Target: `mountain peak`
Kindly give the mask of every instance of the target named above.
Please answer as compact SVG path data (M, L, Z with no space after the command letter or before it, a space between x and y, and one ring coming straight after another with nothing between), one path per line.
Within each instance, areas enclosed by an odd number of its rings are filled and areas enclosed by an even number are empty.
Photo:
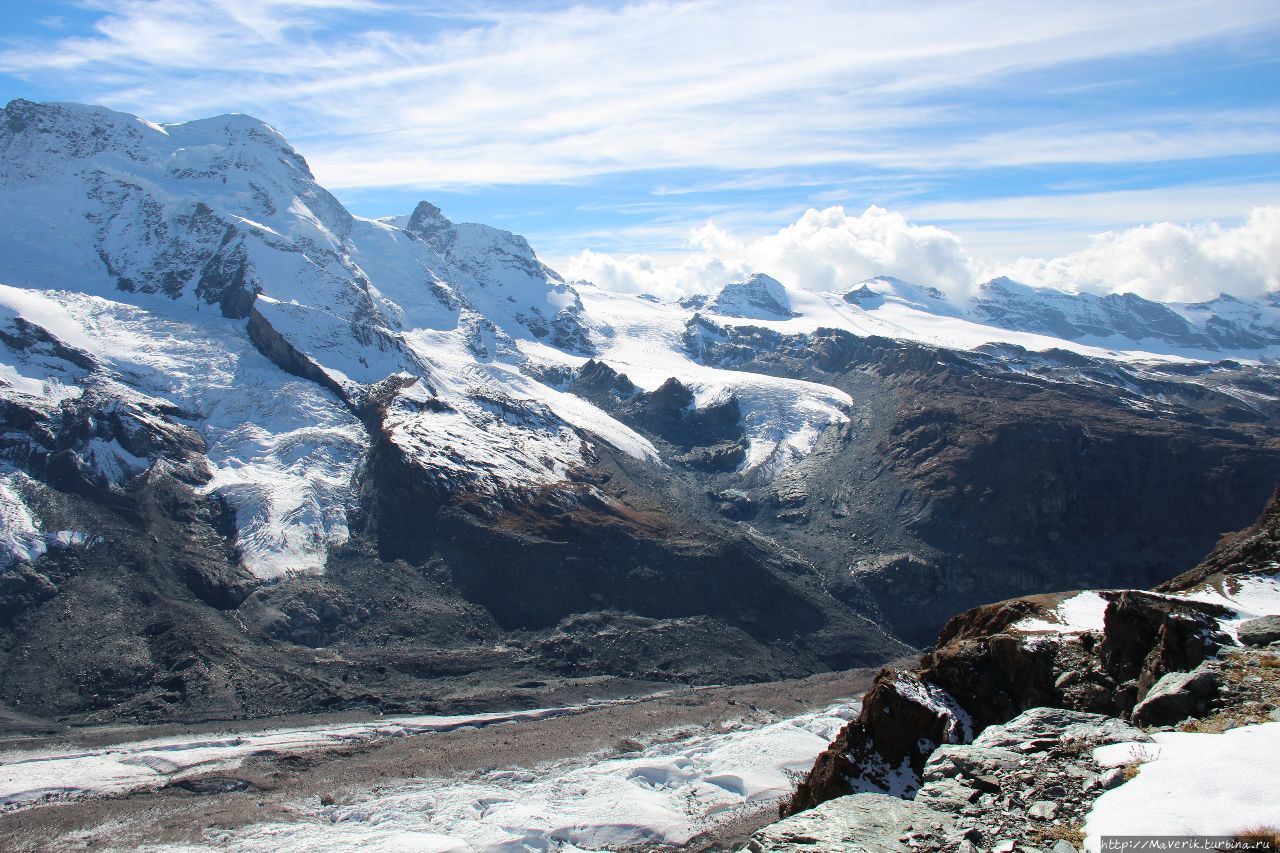
M410 216L406 228L409 233L430 241L437 241L445 234L452 231L454 223L444 216L440 208L427 201L420 201Z
M743 281L726 284L708 306L711 312L719 315L754 319L775 320L788 319L794 316L786 289L782 284L772 277L762 273L755 273Z

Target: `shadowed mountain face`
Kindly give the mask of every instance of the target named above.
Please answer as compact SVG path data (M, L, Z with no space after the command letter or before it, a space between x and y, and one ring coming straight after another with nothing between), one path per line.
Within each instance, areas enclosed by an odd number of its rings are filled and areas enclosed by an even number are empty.
M1070 337L1032 338L951 308L939 292L881 278L843 294L812 295L759 275L689 305L664 304L564 282L516 234L451 221L425 201L409 216L375 221L352 216L313 180L303 160L272 128L242 115L161 127L100 108L13 102L0 130L0 574L0 703L28 714L85 720L218 718L366 705L387 709L537 702L538 691L627 689L636 682L765 680L882 661L928 641L947 617L971 604L1056 587L1151 583L1193 563L1221 531L1239 527L1280 475L1280 382L1265 335L1211 340L1219 350L1258 347L1255 361L1159 360L1133 352L1110 356ZM1153 308L1108 315L1117 334L1178 344L1181 328ZM918 318L951 322L952 348L921 343ZM1222 322L1265 324L1267 307L1231 305ZM866 336L879 322L902 337Z

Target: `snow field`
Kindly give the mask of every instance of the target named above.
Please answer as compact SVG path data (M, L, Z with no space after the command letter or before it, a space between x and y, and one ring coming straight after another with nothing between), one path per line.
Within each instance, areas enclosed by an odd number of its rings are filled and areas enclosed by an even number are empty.
M1280 763L1280 721L1240 727L1218 734L1170 732L1152 734L1156 744L1117 744L1099 747L1093 755L1104 768L1140 763L1139 773L1128 782L1102 795L1095 803L1086 821L1086 851L1099 852L1102 835L1230 835L1249 828L1280 826L1280 801L1276 796L1277 767Z

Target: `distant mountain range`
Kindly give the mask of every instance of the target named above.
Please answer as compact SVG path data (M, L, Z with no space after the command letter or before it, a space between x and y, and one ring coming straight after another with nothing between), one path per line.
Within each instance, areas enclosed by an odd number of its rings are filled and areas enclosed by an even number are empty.
M466 691L603 676L661 681L774 678L883 659L930 635L946 615L983 600L1042 588L1158 579L1205 550L1219 531L1240 527L1280 474L1280 296L1168 306L1132 296L1072 295L994 279L963 305L929 287L881 277L822 294L759 275L674 304L562 280L521 237L486 226L453 223L425 201L406 217L357 218L316 183L303 158L270 126L240 114L165 126L94 106L10 102L0 126L0 628L8 653L0 661L0 701L51 714L150 717L270 713L352 703L388 707L446 701Z

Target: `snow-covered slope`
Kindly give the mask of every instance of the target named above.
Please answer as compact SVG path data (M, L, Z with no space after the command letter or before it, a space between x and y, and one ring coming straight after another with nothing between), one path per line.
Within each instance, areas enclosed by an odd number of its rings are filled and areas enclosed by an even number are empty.
M330 548L345 541L357 474L370 446L368 419L439 488L498 498L573 480L597 441L644 462L662 465L653 443L591 404L560 389L563 373L600 351L651 388L674 376L696 385L700 403L737 395L752 447L744 469L767 471L809 450L824 426L845 421L846 395L817 385L705 368L684 356L678 338L686 318L657 305L643 318L634 302L599 294L594 311L517 236L485 226L454 224L425 201L408 217L374 221L353 216L315 182L304 160L268 125L240 114L165 126L97 107L15 101L7 107L0 135L0 196L6 227L0 231L0 319L6 338L0 395L51 422L49 438L14 435L5 476L12 480L31 459L70 449L78 475L103 488L118 487L166 456L160 441L128 439L124 426L70 439L62 427L72 407L97 424L108 406L129 410L139 433L170 433L190 451L188 479L232 508L242 562L261 578L321 570ZM6 503L14 505L15 532L5 540L9 558L30 558L44 539L38 513L6 479Z
M733 282L725 285L706 307L710 313L726 316L752 319L781 320L791 317L790 300L786 290L782 284L768 275L756 274L741 282Z
M85 535L42 520L39 476L51 466L98 488L119 489L158 464L231 509L240 562L260 578L321 571L332 548L346 541L361 470L374 445L383 441L438 490L475 496L489 506L579 481L601 447L662 469L664 449L608 411L569 392L576 369L595 357L649 392L674 377L692 392L697 410L732 402L740 414L744 448L734 475L766 483L811 452L829 427L850 424L851 396L827 385L705 363L690 340L718 329L754 326L789 334L827 327L962 348L1003 341L1034 350L1066 348L1094 356L1264 357L1280 352L1276 299L1248 303L1224 297L1209 304L1165 307L1132 297L1067 296L993 281L970 306L951 305L937 290L880 277L838 294L788 288L765 274L729 284L718 294L676 305L611 293L585 283L569 284L540 262L524 238L485 226L452 223L426 201L407 216L370 220L354 216L315 181L302 157L269 125L240 114L164 126L94 106L12 102L0 128L0 402L13 409L0 462L0 498L8 520L0 559L28 561L53 545Z
M1 322L16 341L26 328L46 343L8 348L2 394L55 418L90 391L151 414L157 430L173 419L198 434L207 469L195 474L203 489L224 499L234 511L243 562L262 578L321 568L328 548L344 540L354 476L370 441L360 420L370 390L391 379L392 399L381 399L391 440L448 487L490 492L559 482L583 463L583 442L594 437L645 460L657 458L649 442L593 407L524 376L516 339L544 340L567 353L588 353L592 346L576 293L539 262L523 238L483 226L454 226L429 205L421 205L403 227L355 218L315 182L301 157L271 127L242 115L164 126L100 108L16 101L7 108L0 140L0 190L6 227L0 233ZM81 470L101 485L118 485L164 455L125 447L113 436L97 436L74 448ZM10 555L31 551L14 540Z
M1274 347L1280 343L1280 313L1273 297L1251 303L1226 295L1205 303L1165 305L1131 294L1096 295L1087 293L1071 294L1023 285L1003 277L984 283L969 312L972 317L1002 328L1043 333L1068 340L1090 342L1121 349L1149 349L1159 352L1197 351L1245 353Z

